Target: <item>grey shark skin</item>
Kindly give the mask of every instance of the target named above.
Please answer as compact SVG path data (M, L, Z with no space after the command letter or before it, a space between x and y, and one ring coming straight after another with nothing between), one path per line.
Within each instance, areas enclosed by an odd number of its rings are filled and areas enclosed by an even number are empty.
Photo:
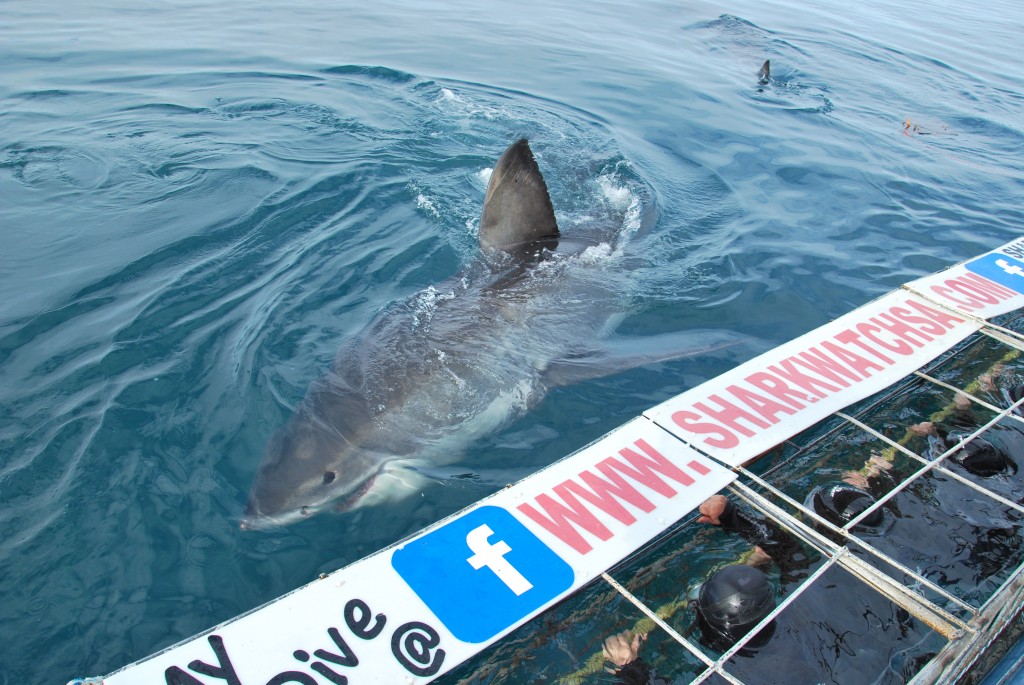
M770 60L766 60L763 64L758 73L758 84L765 85L769 83L771 79L770 64Z
M374 502L388 486L399 494L415 492L413 464L441 465L458 462L468 444L522 416L553 387L622 370L644 363L736 344L734 336L714 331L692 331L639 351L636 342L630 342L627 355L615 356L602 344L622 317L620 286L608 274L614 261L597 258L608 245L595 240L561 240L546 185L526 139L513 143L497 162L489 180L480 223L481 255L463 273L383 311L364 331L341 349L330 373L314 382L292 418L270 440L252 487L241 528L245 529L287 524L328 508L344 510Z

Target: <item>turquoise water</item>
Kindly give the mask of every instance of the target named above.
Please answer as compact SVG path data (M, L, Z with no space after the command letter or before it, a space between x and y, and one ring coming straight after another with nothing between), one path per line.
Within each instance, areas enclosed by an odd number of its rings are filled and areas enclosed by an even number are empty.
M345 342L379 311L453 274L472 259L487 169L512 139L530 137L565 232L635 207L654 224L634 236L616 281L622 292L623 336L718 328L771 345L785 341L913 278L995 247L1020 234L1024 221L1024 60L1019 49L1024 10L1009 1L978 8L951 4L608 3L488 3L150 2L83 4L8 0L0 4L0 228L0 579L0 684L65 682L73 675L105 673L249 609L388 544L585 444L655 403L724 371L754 349L661 363L555 390L529 415L475 444L451 472L402 505L319 516L284 530L240 532L238 522L263 447ZM771 58L773 80L759 86L756 73Z

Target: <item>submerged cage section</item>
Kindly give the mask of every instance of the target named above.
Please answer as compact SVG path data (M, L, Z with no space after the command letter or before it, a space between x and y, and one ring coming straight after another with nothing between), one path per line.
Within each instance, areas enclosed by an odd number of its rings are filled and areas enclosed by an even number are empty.
M1024 411L1024 317L1014 314L997 325L987 325L952 350L879 393L829 417L735 470L739 477L721 493L784 533L792 541L778 552L785 557L763 564L778 594L775 609L731 646L709 644L694 604L695 587L724 564L741 563L750 553L751 541L698 522L694 513L575 595L524 625L503 641L442 679L445 683L540 682L565 684L632 682L602 648L607 639L626 634L641 641L637 654L648 677L671 683L727 682L732 683L950 683L962 679L1020 612L1024 598ZM839 483L870 494L872 503L845 522L814 502L816 494Z

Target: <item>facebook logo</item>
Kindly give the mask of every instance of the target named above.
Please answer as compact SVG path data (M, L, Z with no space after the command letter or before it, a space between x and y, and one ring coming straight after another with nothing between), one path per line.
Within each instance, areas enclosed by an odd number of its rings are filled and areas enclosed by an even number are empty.
M487 524L482 524L467 535L466 542L470 550L475 553L467 560L474 569L488 568L512 591L518 596L523 594L533 588L532 584L515 568L505 559L504 555L512 551L509 545L503 541L499 541L495 544L489 544L488 539L495 534Z
M991 253L964 265L967 269L994 282L1010 288L1024 294L1024 263L1000 253Z
M528 615L573 586L574 573L571 567L504 508L483 506L396 550L390 562L397 572L458 639L473 643L484 642Z

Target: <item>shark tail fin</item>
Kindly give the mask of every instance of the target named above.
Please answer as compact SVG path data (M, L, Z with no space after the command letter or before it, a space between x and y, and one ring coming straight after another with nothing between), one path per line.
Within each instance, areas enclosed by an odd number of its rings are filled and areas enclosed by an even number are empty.
M479 238L481 247L485 250L497 250L512 253L528 248L534 243L557 242L558 229L547 187L527 140L523 138L508 147L496 164L489 180L480 221Z

